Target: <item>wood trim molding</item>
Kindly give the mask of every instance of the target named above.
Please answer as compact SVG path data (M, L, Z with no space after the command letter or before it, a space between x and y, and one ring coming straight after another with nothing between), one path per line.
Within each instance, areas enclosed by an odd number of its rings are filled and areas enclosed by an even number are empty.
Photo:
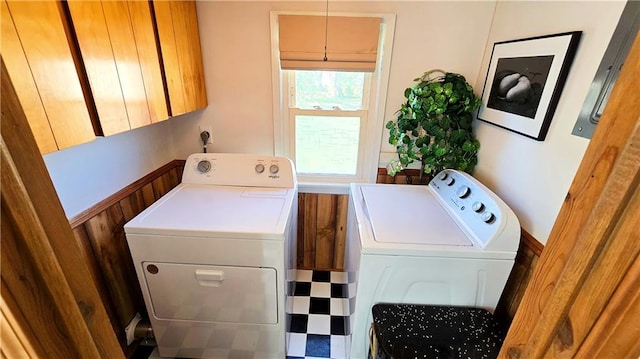
M521 229L521 242L529 248L539 257L542 253L543 250L545 246L534 237L528 232L524 229Z
M172 169L175 168L184 166L185 160L178 160L176 159L168 163L139 179L106 198L72 218L69 221L71 227L73 230L87 221L138 190L142 187L150 183Z
M401 173L412 176L418 176L420 171L419 169L405 169L400 172ZM377 170L377 174L380 175L388 175L387 169L385 168L378 168Z
M399 172L394 176L389 175L386 168L378 168L377 172L376 183L393 184L427 184L430 178L425 173L422 177L422 182L419 181L420 175L420 169L405 169Z

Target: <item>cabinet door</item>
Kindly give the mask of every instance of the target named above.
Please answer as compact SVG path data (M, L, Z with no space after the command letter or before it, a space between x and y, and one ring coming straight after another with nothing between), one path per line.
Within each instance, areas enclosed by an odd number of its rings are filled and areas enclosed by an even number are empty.
M150 114L140 62L127 2L123 1L101 1L102 6L109 36L107 40L110 42L113 53L113 59L115 62L129 121L130 128L132 129L144 126L151 123Z
M103 134L107 136L151 123L136 47L126 2L69 1L68 6L82 56Z
M41 153L46 153L94 140L95 135L68 38L60 2L56 1L2 1L2 57L5 63Z
M164 87L159 51L156 38L150 2L144 1L129 1L128 5L141 69L152 123L154 123L168 119L168 105Z
M153 1L154 7L168 90L171 114L173 116L204 108L207 103L198 26L195 1Z

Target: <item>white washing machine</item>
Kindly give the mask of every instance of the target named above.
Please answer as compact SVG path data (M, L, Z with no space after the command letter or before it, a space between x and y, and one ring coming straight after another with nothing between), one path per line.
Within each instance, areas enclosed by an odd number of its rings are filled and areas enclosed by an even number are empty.
M281 359L285 357L286 335L285 297L289 282L294 281L297 190L295 171L291 160L282 157L236 154L202 153L189 156L185 164L182 183L172 190L125 225L125 232L161 357L216 358L258 358Z
M377 303L405 303L477 307L494 311L514 263L520 236L520 224L512 210L498 197L473 177L455 170L443 170L427 186L372 184L352 184L350 190L350 204L347 237L346 270L355 273L356 283L349 288L355 291L355 303L351 318L352 337L350 350L352 359L366 359L369 342L368 333L372 318L371 307Z

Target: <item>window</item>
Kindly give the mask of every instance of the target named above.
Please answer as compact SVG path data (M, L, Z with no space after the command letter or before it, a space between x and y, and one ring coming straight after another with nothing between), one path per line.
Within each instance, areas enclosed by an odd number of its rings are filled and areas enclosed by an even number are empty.
M377 171L381 139L384 123L384 105L390 65L390 52L384 49L391 49L395 19L395 15L375 15L378 22L382 21L380 28L380 41L376 66L374 72L319 70L281 69L278 44L278 16L285 13L275 11L271 12L272 68L274 103L274 153L292 158L295 164L302 191L306 185L316 185L357 182L375 182ZM327 190L333 193L348 193L343 190ZM332 188L349 189L345 186L328 186Z
M298 71L290 70L288 75L290 91L289 115L294 133L293 145L290 151L296 164L298 174L305 175L357 176L359 155L362 143L361 136L367 120L366 100L369 88L370 74L355 72L313 71Z

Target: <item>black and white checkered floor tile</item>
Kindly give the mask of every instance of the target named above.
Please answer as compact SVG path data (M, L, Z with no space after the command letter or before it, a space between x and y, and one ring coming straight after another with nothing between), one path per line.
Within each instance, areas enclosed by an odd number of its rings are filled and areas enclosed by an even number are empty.
M293 301L293 311L290 315L291 326L287 351L287 359L310 359L321 358L344 359L348 357L347 353L350 348L349 337L349 284L347 272L336 272L312 270L298 270L293 296L286 298Z

